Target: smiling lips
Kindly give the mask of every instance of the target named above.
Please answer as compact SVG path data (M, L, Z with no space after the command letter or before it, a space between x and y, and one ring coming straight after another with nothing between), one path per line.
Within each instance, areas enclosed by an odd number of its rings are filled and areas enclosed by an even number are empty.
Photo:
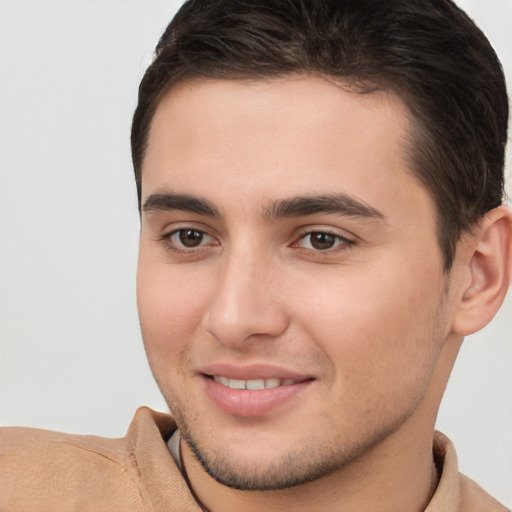
M203 374L203 380L206 394L210 399L220 410L229 415L241 417L256 417L265 415L291 402L312 383L313 379L307 377L299 378L281 378L275 377L243 379L215 374L216 375Z

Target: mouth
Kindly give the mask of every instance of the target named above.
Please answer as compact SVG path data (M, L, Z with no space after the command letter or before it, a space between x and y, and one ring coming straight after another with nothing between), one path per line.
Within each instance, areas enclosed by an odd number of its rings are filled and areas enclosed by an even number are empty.
M247 372L252 374L245 379L235 371L228 372L235 375L226 376L216 372L211 374L207 373L201 374L205 392L210 401L217 409L230 416L252 418L260 417L286 410L290 406L309 389L315 379L310 377L296 375L293 379L291 375L279 377L266 375L258 377L255 371Z
M244 380L242 379L229 378L221 375L206 375L206 376L222 386L235 390L257 390L272 389L284 386L290 386L309 379L302 380L287 378L281 379L276 377Z

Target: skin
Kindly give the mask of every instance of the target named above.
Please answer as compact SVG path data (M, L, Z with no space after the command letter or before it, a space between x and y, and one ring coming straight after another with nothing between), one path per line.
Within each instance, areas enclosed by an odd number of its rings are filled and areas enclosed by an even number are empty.
M432 433L439 403L464 334L475 329L468 304L487 284L485 271L478 288L471 267L477 241L473 237L461 242L452 272L444 272L437 238L435 209L429 194L411 173L405 150L412 130L406 109L398 99L384 92L358 96L317 77L300 76L264 82L199 80L178 85L163 97L153 119L142 174L142 222L138 275L138 304L143 338L153 374L180 428L182 457L187 478L199 501L210 510L354 510L405 511L424 510L438 481L432 458ZM309 379L291 398L261 414L234 414L221 409L205 391L205 369L217 364L236 368L295 373ZM277 205L292 198L321 197L339 194L371 209L371 215L354 210L278 213ZM510 232L510 217L498 233Z

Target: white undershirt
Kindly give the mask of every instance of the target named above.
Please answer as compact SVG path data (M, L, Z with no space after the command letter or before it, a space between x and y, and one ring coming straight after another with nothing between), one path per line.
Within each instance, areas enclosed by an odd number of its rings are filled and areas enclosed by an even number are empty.
M180 454L180 439L179 430L177 429L172 435L167 442L167 445L174 460L180 471L183 473Z

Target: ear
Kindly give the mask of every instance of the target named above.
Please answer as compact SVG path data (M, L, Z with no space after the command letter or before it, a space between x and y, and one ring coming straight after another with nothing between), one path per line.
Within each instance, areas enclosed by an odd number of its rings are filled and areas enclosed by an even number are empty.
M489 212L475 228L472 236L468 237L464 244L461 253L464 279L453 319L452 332L464 336L471 334L481 329L490 322L499 309L506 295L512 272L512 212L503 205Z

